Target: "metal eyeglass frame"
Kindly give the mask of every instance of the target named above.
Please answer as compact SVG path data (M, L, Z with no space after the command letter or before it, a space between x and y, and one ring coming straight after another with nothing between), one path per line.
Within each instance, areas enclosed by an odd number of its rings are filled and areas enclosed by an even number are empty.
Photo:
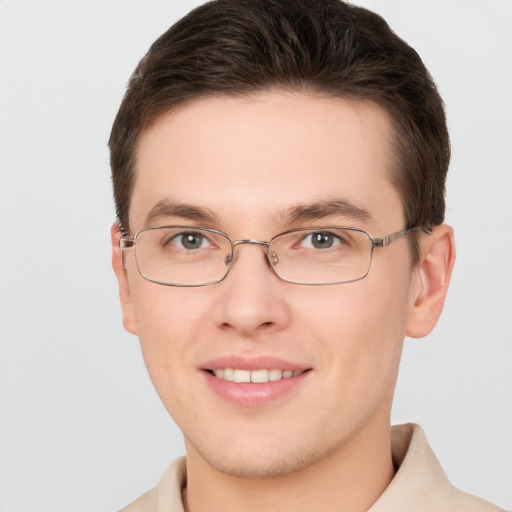
M367 232L359 228L343 226L329 226L309 227L292 229L276 235L268 241L263 241L252 239L233 240L224 232L210 228L192 226L172 225L160 225L142 229L138 231L132 236L121 236L119 243L121 250L130 249L135 247L139 234L147 231L168 228L182 228L192 230L199 230L217 234L227 239L231 245L231 249L230 253L226 259L227 268L225 274L219 279L205 283L193 284L171 283L150 278L142 272L137 257L137 252L134 250L137 268L141 276L148 281L167 286L190 287L198 287L216 284L224 280L228 275L236 260L235 250L237 246L244 244L258 245L266 248L265 252L268 264L276 276L281 280L289 283L310 286L340 284L357 281L365 278L370 271L373 253L374 248L385 248L395 241L420 228L425 234L432 234L431 228L423 226L417 226L381 237L373 237ZM287 234L305 231L328 231L334 229L341 229L360 232L367 236L371 244L369 265L365 274L354 279L332 282L308 283L286 279L280 276L274 267L269 252L270 245L275 239Z

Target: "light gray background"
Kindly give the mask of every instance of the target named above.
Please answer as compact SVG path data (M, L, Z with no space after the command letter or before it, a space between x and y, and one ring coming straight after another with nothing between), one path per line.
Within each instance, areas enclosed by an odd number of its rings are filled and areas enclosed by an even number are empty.
M0 292L1 349L0 506L1 512L80 512L115 510L154 485L169 462L184 451L180 433L167 416L146 375L136 339L123 332L114 277L110 267L109 228L114 219L106 144L110 128L130 73L151 42L198 1L108 0L100 2L61 0L1 0L0 5ZM458 259L444 315L436 331L426 340L407 341L393 416L395 422L411 421L421 422L448 475L456 485L512 509L512 275L512 222L511 39L512 0L434 0L428 1L369 0L357 2L383 14L395 30L419 51L435 78L446 102L454 152L449 180L447 220L457 229Z

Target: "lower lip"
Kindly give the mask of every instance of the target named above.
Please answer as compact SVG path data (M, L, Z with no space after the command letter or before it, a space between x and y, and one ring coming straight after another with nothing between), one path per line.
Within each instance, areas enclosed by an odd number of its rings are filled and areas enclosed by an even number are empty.
M306 371L294 377L285 378L275 381L271 381L264 383L237 383L218 378L206 371L202 371L208 384L213 391L222 398L238 406L247 407L260 407L268 404L290 393L305 380L311 371Z

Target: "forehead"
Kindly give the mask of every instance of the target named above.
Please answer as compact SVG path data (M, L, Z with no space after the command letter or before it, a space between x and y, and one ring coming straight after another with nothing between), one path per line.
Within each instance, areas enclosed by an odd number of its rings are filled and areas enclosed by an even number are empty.
M137 149L136 177L130 208L130 223L133 229L140 229L149 212L158 204L164 202L197 206L211 211L217 219L234 218L247 220L265 217L277 224L289 208L328 201L344 200L358 208L367 210L374 219L403 214L400 199L390 180L391 154L391 125L386 113L375 104L281 91L272 91L248 97L206 97L183 105L169 114L162 115L142 136Z

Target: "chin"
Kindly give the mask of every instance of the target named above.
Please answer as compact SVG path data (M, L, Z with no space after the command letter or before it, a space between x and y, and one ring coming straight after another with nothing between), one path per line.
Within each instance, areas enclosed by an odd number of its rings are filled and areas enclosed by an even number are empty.
M246 447L232 446L220 452L209 450L203 450L201 446L194 446L195 451L215 470L227 475L238 478L255 479L274 478L294 473L313 465L320 457L318 452L309 451L303 446L287 447L283 446L277 447L262 447L262 442L257 446Z

